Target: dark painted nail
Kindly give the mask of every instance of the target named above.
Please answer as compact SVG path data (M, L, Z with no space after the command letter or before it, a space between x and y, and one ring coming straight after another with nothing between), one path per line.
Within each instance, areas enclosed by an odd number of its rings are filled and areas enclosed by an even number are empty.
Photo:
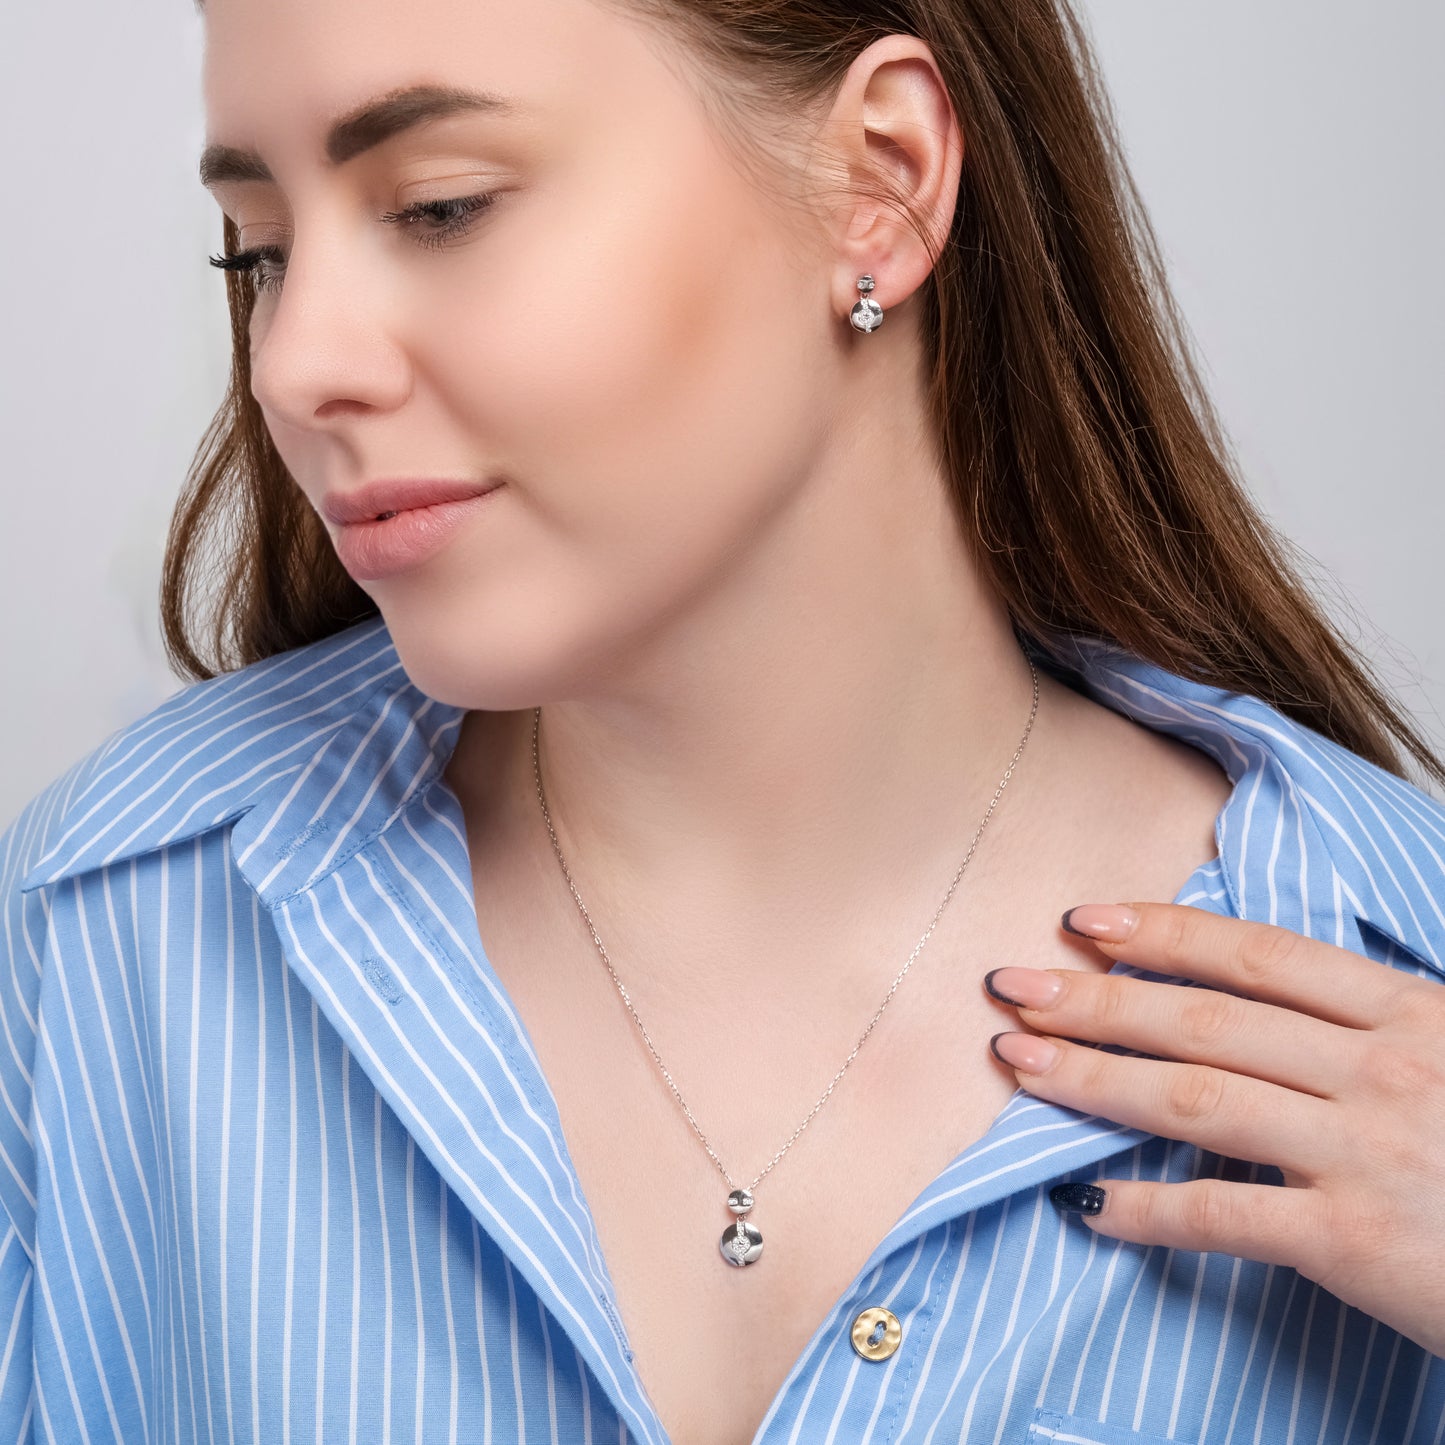
M1061 926L1066 931L1081 936L1086 936L1078 929L1071 926L1070 917L1075 909L1071 908L1064 912L1061 918Z
M1050 1201L1062 1211L1093 1215L1100 1214L1106 1198L1105 1190L1098 1186L1085 1183L1071 1182L1056 1186L1050 1190Z
M996 969L986 973L983 980L986 991L989 995L997 1000L1012 1004L1016 1002L994 988L992 980L1000 970Z
M999 1052L996 1046L998 1039L1003 1036L1002 1032L992 1036L989 1042L990 1049L996 1059L1012 1068Z

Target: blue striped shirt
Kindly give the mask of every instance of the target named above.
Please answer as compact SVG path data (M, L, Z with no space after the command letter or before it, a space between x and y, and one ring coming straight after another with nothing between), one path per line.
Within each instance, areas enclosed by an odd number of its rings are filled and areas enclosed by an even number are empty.
M413 687L379 618L329 639L183 690L82 760L37 796L0 839L0 1437L95 1441L664 1441L665 1432L641 1381L551 1091L523 1023L481 948L462 815L443 774L465 713ZM760 1427L758 1441L1257 1445L1445 1442L1445 1363L1287 1269L1216 1255L1114 1242L1055 1212L1047 1188L1065 1179L1280 1176L1016 1093L985 1134L956 1157L896 1221L799 1355ZM1258 701L1190 683L1098 643L1080 644L1060 661L1101 703L1215 757L1234 785L1217 823L1218 856L1188 878L1177 901L1284 925L1427 978L1445 971L1445 808ZM886 1360L867 1360L850 1345L851 1322L872 1305L897 1315L903 1340Z

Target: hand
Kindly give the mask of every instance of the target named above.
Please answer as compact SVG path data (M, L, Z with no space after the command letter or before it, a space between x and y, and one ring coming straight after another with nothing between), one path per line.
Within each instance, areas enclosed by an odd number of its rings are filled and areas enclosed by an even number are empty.
M1065 914L1065 927L1089 937L1110 957L1149 971L1201 981L1214 988L1197 988L1080 971L1001 968L987 976L989 993L1018 1006L1021 1020L1045 1036L1010 1032L995 1037L993 1049L1031 1095L1230 1157L1278 1167L1287 1187L1207 1179L1178 1183L1102 1181L1102 1208L1083 1217L1092 1230L1118 1239L1196 1251L1218 1251L1291 1268L1439 1356L1445 1354L1445 987L1286 930L1173 904L1086 905ZM1159 1058L1121 1057L1068 1040L1124 1045Z

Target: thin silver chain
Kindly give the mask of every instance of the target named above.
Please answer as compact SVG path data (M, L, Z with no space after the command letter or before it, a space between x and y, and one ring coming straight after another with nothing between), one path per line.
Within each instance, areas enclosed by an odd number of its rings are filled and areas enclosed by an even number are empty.
M1040 705L1038 672L1030 659L1033 691L1030 713L1017 748L994 793L964 857L937 911L890 987L884 999L850 1053L816 1104L774 1157L746 1188L750 1192L768 1175L824 1105L876 1025L913 962L927 942L967 868L1028 741ZM565 879L612 979L668 1085L706 1151L731 1189L739 1187L719 1158L686 1103L631 1002L629 994L617 974L567 867L547 806L541 778L539 754L540 708L534 709L532 743L535 782L543 817Z

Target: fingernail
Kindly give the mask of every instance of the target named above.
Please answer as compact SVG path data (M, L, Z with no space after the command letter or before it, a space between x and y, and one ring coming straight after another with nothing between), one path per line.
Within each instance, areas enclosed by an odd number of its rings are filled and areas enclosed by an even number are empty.
M1097 1216L1103 1208L1106 1198L1106 1191L1099 1186L1085 1183L1070 1182L1056 1186L1050 1190L1050 1201L1063 1212Z
M1060 1050L1056 1045L1035 1035L1015 1032L1006 1032L994 1036L990 1041L990 1047L995 1056L1010 1067L1031 1074L1039 1074L1047 1071L1060 1058Z
M1095 904L1072 907L1063 914L1061 924L1066 931L1106 942L1124 942L1131 936L1140 920L1137 912L1125 905L1105 905Z
M983 979L987 993L1000 1001L1033 1009L1047 1008L1059 998L1064 989L1064 981L1053 973L1022 967L1010 966L988 972Z

